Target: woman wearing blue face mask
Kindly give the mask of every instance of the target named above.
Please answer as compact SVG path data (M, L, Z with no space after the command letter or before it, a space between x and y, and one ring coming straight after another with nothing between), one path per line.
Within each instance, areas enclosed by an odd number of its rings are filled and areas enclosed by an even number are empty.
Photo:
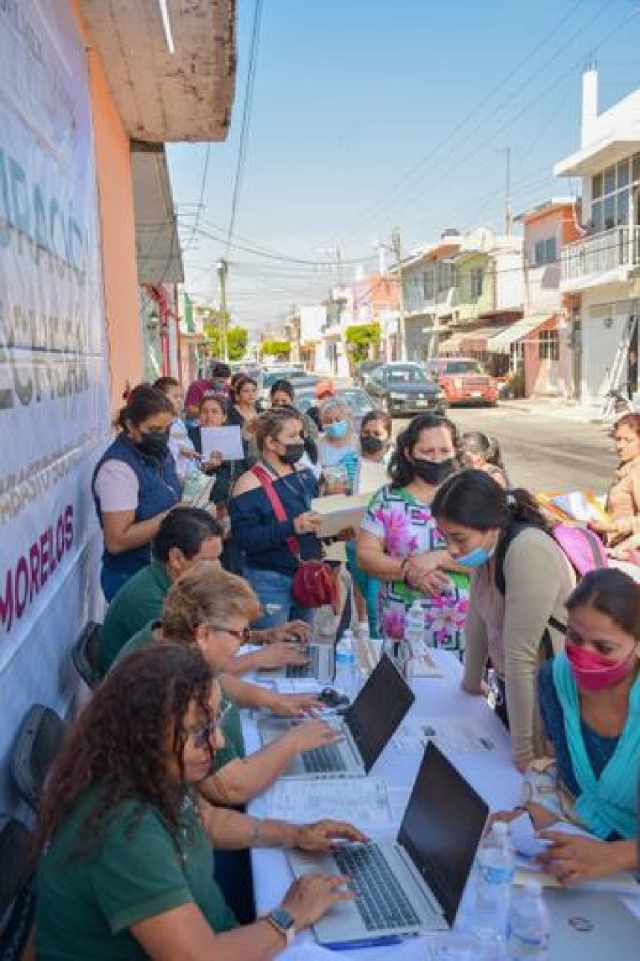
M342 401L336 397L323 402L319 414L323 432L318 444L319 463L325 474L326 483L325 488L327 493L336 493L353 491L358 465L359 449L358 440L352 428L351 409ZM337 475L341 470L344 478L332 481L332 475Z
M575 584L575 574L569 561L553 537L533 498L526 491L519 489L508 493L483 470L466 470L446 481L437 492L431 507L438 526L447 541L450 556L460 566L473 572L466 629L466 650L463 688L470 694L486 694L483 679L488 658L494 667L504 701L503 719L510 729L512 752L517 766L522 770L545 749L541 725L536 706L536 684L540 662L562 648L567 617L565 603Z

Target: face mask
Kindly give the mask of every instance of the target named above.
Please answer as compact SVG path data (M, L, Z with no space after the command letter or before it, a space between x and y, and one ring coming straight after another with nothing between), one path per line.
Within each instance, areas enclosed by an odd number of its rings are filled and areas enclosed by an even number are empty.
M140 450L149 456L155 457L159 457L167 452L170 434L170 429L160 432L141 432L141 440L137 445Z
M295 464L300 461L304 453L304 442L285 443L285 450L284 454L279 455L282 462L290 466Z
M327 436L336 439L344 437L348 431L348 424L346 420L342 420L325 426L324 431Z
M636 660L633 651L624 661L614 662L593 651L585 649L578 645L567 643L565 652L568 659L578 688L585 691L596 692L619 683L630 673Z
M465 555L454 560L456 564L466 568L477 568L488 562L493 554L495 550L490 550L483 546L481 546L474 549Z
M367 455L371 455L382 452L386 446L385 442L380 438L370 435L362 435L360 439L360 444L363 454Z
M414 460L414 468L416 476L426 483L435 486L439 485L448 477L452 474L455 469L455 460L453 458L440 462L435 462L423 459Z

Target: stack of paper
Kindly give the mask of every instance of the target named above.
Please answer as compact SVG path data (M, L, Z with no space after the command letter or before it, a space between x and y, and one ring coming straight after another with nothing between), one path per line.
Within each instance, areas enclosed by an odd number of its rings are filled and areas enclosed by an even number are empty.
M319 535L322 538L335 536L347 528L358 528L370 499L370 492L365 494L347 495L342 494L330 495L314 499L311 504L311 509L321 515L322 520Z

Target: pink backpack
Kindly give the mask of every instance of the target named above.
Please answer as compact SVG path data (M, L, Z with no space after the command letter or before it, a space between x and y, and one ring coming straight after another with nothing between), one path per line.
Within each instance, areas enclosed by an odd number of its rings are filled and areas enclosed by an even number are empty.
M579 578L591 571L609 566L604 544L596 533L584 527L573 526L561 523L554 527L552 535L567 557L576 571Z

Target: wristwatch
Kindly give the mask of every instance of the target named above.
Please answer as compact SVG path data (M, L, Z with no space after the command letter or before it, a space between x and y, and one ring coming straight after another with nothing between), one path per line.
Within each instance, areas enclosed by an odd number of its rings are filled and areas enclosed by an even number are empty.
M281 906L276 908L266 915L265 919L285 938L287 947L292 945L296 935L295 921L286 909Z

